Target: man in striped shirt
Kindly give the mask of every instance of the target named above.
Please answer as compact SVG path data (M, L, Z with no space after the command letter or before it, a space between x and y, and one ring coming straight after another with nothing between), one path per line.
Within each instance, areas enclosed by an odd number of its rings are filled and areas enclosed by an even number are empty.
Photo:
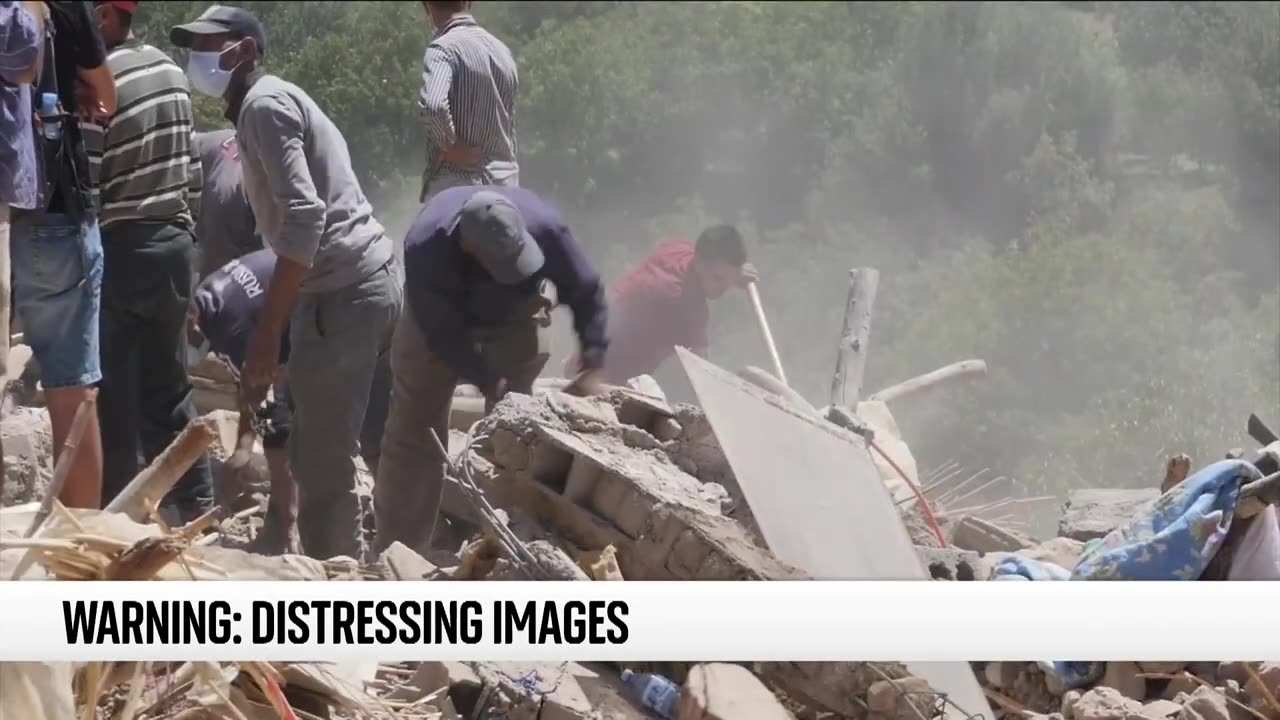
M466 0L446 2L424 0L424 5L436 32L427 49L424 60L423 83L419 101L427 133L427 161L421 197L422 201L446 188L464 185L519 185L515 125L515 105L518 88L518 77L516 64L507 46L477 24L470 12L471 1Z
M185 362L186 316L194 282L194 227L201 191L201 163L193 148L193 114L190 94L183 71L164 53L134 37L130 28L138 2L97 0L95 9L117 87L117 109L105 126L84 124L105 255L100 336L103 374L98 403L104 450L103 497L107 503L139 472L138 447L148 462L158 456L193 418L192 388ZM209 463L203 455L179 482L168 498L181 519L188 520L207 509L212 499Z

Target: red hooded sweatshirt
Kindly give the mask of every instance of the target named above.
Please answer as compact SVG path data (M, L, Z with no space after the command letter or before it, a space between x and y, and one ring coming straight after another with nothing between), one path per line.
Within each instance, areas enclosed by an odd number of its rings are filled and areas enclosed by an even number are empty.
M647 258L624 274L611 288L609 300L610 339L605 364L607 381L616 385L638 375L653 373L673 353L676 346L685 347L704 357L706 353L709 306L697 274L691 267L695 250L694 244L683 238L662 241Z

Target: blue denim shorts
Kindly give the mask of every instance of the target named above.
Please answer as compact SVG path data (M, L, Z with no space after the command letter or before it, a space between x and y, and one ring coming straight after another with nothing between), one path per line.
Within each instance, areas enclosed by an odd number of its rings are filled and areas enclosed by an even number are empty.
M25 343L30 346L41 371L41 384L48 389L93 385L101 380L99 353L99 323L103 259L102 243L96 219L90 216L78 222L63 214L27 214L15 219L11 227L11 258L15 309L22 325Z

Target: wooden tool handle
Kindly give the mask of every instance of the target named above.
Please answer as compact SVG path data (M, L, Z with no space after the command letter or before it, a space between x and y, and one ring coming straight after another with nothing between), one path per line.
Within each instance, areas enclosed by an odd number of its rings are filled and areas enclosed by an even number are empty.
M789 385L781 364L780 358L763 309L756 284L752 282L747 285L747 291L754 309L756 319L769 352L776 376L785 385Z

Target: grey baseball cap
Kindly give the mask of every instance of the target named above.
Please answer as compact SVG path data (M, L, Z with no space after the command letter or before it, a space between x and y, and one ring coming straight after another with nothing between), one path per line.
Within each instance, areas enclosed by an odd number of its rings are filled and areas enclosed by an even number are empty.
M265 55L265 34L259 20L249 11L237 7L213 5L192 22L173 27L170 32L170 41L179 48L191 49L196 35L214 35L227 34L239 38L252 37L257 45L260 58Z
M540 270L544 263L544 255L533 237L527 232L524 219L518 208L503 194L490 190L477 191L463 206L458 216L458 229L462 246L475 257L490 275L501 284L516 285L528 279Z

